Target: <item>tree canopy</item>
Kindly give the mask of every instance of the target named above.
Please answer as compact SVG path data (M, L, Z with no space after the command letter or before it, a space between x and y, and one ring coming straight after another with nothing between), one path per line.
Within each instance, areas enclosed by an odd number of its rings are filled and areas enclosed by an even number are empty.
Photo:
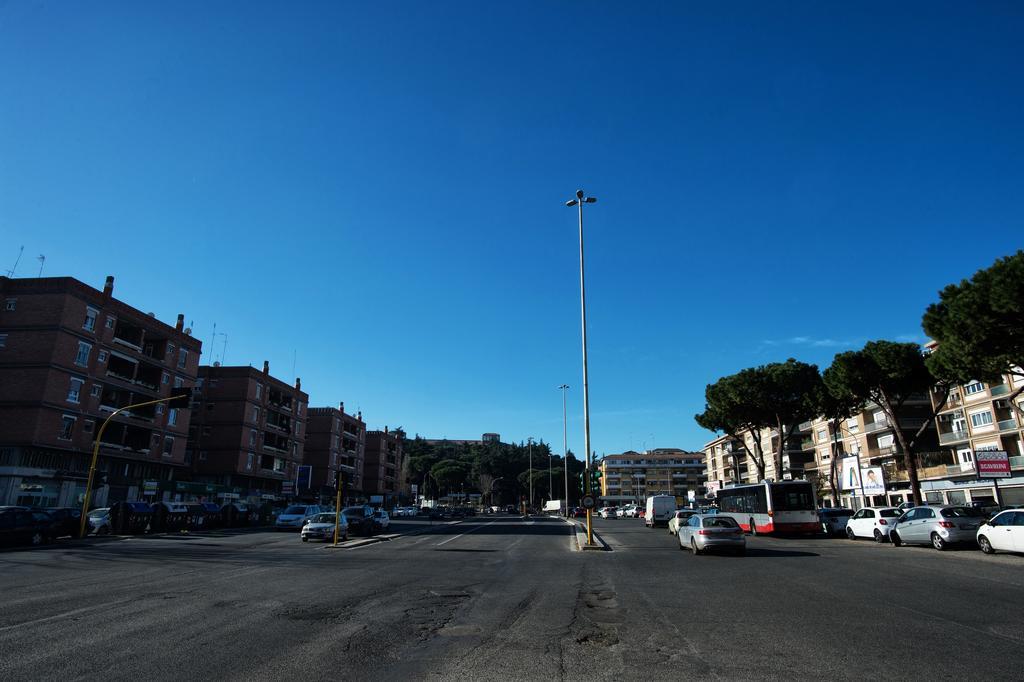
M919 344L885 341L867 342L862 350L844 352L836 355L831 366L825 370L823 380L834 399L860 410L869 402L877 404L883 411L891 424L902 451L915 503L921 504L920 491L912 442L908 440L899 425L898 414L907 399L918 394L925 395L936 381L926 366Z
M949 285L939 292L939 301L930 305L924 313L922 325L926 333L937 342L937 347L925 361L935 376L960 383L967 383L972 380L999 382L1005 373L1024 377L1024 265L1024 251L999 259L989 268L978 271L971 279Z
M726 433L739 441L754 463L760 478L764 478L766 469L765 455L761 442L764 429L777 429L778 438L773 442L772 455L776 476L781 476L783 455L787 441L801 422L814 417L817 407L817 399L821 391L821 379L817 367L791 358L783 363L773 363L743 370L735 374L724 377L706 387L706 411L694 416L697 423L707 429ZM745 436L748 432L752 436L753 449L747 446Z

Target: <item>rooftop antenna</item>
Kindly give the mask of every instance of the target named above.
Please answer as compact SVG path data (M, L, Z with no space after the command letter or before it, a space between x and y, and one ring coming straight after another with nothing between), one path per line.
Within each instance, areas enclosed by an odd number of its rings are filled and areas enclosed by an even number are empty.
M37 258L40 262L40 266L38 278L42 276L43 267L46 259L45 255L40 254Z
M224 365L225 361L226 354L227 338L227 333L220 333L224 338L224 342L222 347L221 364Z
M24 250L24 246L23 245L19 247L19 252L14 265L12 269L7 271L8 277L13 278L17 267L20 261L20 259Z

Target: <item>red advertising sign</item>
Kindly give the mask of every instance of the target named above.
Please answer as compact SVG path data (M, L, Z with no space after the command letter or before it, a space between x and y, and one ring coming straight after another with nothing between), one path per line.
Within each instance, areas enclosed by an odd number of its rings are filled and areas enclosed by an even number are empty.
M1002 478L1011 476L1008 454L1004 451L983 451L975 452L975 457L977 465L978 478Z

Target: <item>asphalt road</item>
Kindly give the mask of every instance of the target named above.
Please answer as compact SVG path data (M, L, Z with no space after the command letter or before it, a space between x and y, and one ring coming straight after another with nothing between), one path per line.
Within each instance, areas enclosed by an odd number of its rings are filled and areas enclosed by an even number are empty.
M635 519L595 522L612 551L578 552L570 526L557 519L526 520L503 516L432 525L396 523L394 540L344 549L301 543L295 533L235 532L74 542L41 549L0 552L0 680L83 679L403 679L486 680L679 678L683 675L729 679L864 677L1019 679L1024 665L1024 632L1019 615L1024 599L1024 555L987 556L968 550L944 552L835 539L750 538L747 557L698 556L680 550L665 529L647 530Z

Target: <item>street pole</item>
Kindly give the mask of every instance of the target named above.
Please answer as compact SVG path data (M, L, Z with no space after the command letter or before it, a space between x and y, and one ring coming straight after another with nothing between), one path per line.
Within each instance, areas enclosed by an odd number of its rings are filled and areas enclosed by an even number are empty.
M532 452L532 445L533 437L528 437L529 459L529 507L528 511L533 508L534 501L533 484Z
M565 384L559 387L562 391L563 403L563 456L564 472L565 494L565 513L567 518L569 511L569 484L568 475L567 452L567 434L566 411L566 390L570 387Z
M343 484L343 474L341 470L337 470L336 473L336 485L337 489L336 494L336 513L333 546L337 548L340 522Z
M567 206L578 206L580 274L582 345L584 421L587 481L586 486L587 493L591 493L590 472L592 459L590 437L589 400L588 366L587 357L587 334L585 288L583 211L583 203L596 203L596 197L585 197L583 190L577 190L576 199L567 202ZM593 545L592 512L589 508L586 515L587 527L587 545Z
M84 538L86 535L87 513L96 471L101 440L106 428L113 417L122 412L141 407L159 404L181 399L189 399L191 395L191 389L182 388L172 389L172 395L168 397L121 407L114 411L105 419L97 433L82 506L79 537Z

